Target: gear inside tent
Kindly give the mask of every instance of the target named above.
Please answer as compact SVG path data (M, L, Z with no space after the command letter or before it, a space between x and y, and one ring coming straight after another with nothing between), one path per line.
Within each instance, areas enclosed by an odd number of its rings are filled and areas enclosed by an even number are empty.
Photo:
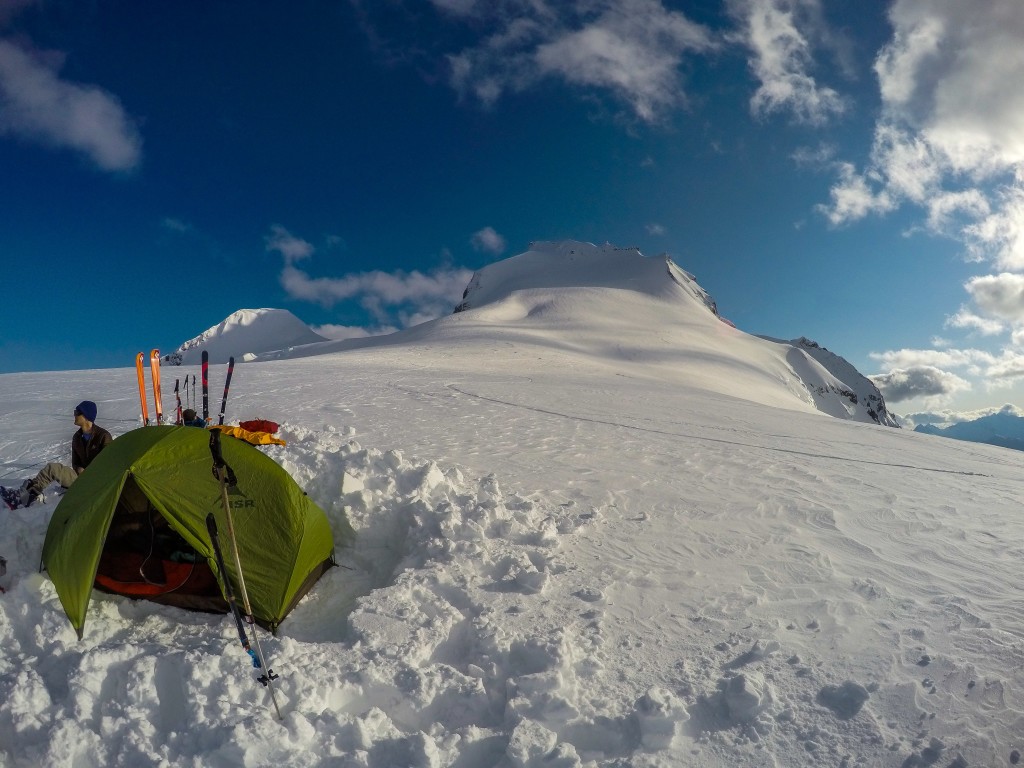
M208 431L191 427L151 426L137 429L114 440L66 492L50 520L43 548L43 565L52 579L64 609L81 638L93 589L195 610L228 611L206 519L212 512L224 539L227 528L220 483L213 474ZM226 437L221 442L224 457L238 481L227 498L254 618L272 632L332 564L335 543L343 547L354 541L354 531L343 518L332 526L325 513L304 493L285 470L272 459L245 442ZM229 556L226 575L237 595L239 577Z

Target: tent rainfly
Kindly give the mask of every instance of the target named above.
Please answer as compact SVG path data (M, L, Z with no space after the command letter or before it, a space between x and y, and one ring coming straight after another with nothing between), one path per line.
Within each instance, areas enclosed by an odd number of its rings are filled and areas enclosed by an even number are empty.
M220 483L213 474L208 430L182 426L152 426L136 429L115 439L66 492L50 520L43 548L42 564L52 579L66 613L81 639L93 588L195 610L228 611L206 522L207 514L214 513L224 547L228 547ZM272 632L326 570L333 565L334 542L328 517L275 461L245 442L226 437L221 440L224 458L237 478L237 486L230 490L229 502L247 589L255 619ZM343 547L353 541L355 533L344 519L335 531ZM228 577L238 595L238 578L232 558L226 553Z

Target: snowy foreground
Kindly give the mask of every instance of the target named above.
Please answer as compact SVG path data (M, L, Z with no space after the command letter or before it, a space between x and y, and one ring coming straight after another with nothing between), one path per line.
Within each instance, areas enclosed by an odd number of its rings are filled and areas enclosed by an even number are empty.
M240 365L235 370L228 420L267 418L281 422L288 446L266 448L334 519L346 512L360 537L283 624L278 637L262 636L276 672L284 719L277 722L226 617L197 614L94 593L82 641L77 640L46 575L37 573L45 526L58 498L41 507L1 513L0 551L8 560L0 611L0 766L453 766L457 768L539 766L999 766L1015 764L1024 748L1023 466L1017 452L834 418L750 388L750 372L737 366L732 379L692 358L687 375L666 376L665 364L490 330L454 342L444 335L324 356ZM10 485L66 452L74 405L86 396L99 402L99 423L118 435L138 425L135 374L128 369L0 376L0 482ZM164 368L164 392L193 368ZM210 372L214 392L223 380L223 365Z

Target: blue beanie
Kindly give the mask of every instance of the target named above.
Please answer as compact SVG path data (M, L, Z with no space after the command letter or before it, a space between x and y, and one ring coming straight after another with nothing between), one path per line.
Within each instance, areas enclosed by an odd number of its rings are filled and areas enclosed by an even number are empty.
M75 409L76 413L79 413L85 417L88 421L93 422L95 421L97 414L97 407L95 403L91 401L82 401Z

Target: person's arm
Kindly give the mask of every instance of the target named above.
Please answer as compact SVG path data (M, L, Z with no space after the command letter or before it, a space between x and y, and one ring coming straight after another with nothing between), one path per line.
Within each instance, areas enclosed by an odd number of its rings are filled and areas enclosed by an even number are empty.
M71 459L72 467L77 474L81 474L84 468L84 448L81 441L78 438L80 434L76 432L72 439L71 454Z

